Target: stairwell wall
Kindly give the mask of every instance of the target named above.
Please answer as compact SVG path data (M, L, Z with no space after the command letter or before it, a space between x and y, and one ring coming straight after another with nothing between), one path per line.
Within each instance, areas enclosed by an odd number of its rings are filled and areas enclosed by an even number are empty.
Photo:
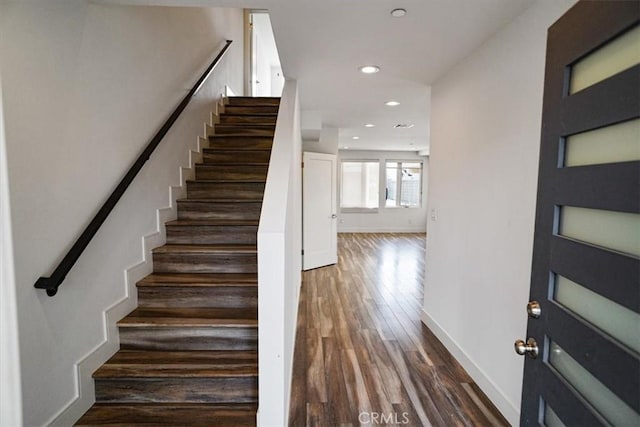
M20 350L23 423L29 426L72 424L93 402L92 372L119 347L114 323L136 306L135 281L151 271L150 248L162 244L165 236L161 224L175 213L175 208L167 208L180 194L188 169L198 157L189 150L197 150L202 141L198 138L226 84L237 93L242 93L243 42L243 15L241 9L220 9L118 6L94 4L86 0L28 1L1 0L0 7L0 48L10 201L14 244L15 288ZM40 275L48 276L135 158L217 52L225 38L235 40L227 55L150 159L65 280L57 296L51 298L32 286Z
M300 122L300 108L296 80L286 79L282 94L264 196L258 235L258 311L259 335L258 339L259 369L259 405L257 421L258 427L279 427L288 425L288 421L297 318L301 281L302 208L301 199L302 192L301 151L302 146Z

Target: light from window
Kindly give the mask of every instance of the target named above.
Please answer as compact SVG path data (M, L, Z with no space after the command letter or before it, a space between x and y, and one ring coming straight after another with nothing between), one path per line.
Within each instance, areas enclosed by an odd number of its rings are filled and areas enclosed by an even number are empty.
M378 209L379 205L379 161L343 161L341 167L341 208L346 209Z
M386 196L385 207L420 207L421 202L422 166L422 162L402 162L395 161L386 163Z

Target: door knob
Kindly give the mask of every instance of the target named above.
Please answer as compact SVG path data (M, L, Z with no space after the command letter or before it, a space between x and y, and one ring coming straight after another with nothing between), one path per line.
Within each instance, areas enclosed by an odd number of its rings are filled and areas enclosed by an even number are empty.
M534 301L530 301L527 305L527 312L530 318L539 318L541 314L541 307L538 301L532 300Z
M337 218L337 214L332 214L331 217L332 219L336 219Z
M526 344L523 340L517 339L514 344L515 352L519 355L527 355L532 358L537 358L539 351L538 345L534 338L528 338Z

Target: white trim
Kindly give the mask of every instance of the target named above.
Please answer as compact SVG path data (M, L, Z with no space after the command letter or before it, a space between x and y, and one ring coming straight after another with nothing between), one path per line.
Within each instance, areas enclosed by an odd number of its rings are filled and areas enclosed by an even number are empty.
M361 227L357 226L349 227L345 227L339 226L338 234L343 233L425 233L425 229L422 227L399 227L395 226L391 227Z
M434 319L423 309L421 317L422 322L431 330L447 349L462 366L472 378L481 390L486 394L489 399L509 422L514 426L519 424L520 414L519 408L515 407L480 367L476 365L468 355L444 329L440 326L438 322Z

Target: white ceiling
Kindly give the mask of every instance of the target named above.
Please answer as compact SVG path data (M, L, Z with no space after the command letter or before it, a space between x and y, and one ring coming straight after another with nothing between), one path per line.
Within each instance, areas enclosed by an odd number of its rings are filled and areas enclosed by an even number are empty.
M111 3L128 4L214 6L256 8L269 10L284 74L299 81L301 109L319 113L324 126L340 128L340 147L347 145L350 149L417 150L429 149L429 86L515 17L533 4L534 0L104 0ZM359 72L358 67L367 64L376 64L382 69L378 74L366 75ZM406 8L407 16L395 19L389 14L393 8ZM411 129L392 129L397 122L415 124ZM401 104L396 107L386 107L383 102L397 99ZM364 128L365 123L374 123L376 128ZM360 140L354 141L351 136L359 136Z

